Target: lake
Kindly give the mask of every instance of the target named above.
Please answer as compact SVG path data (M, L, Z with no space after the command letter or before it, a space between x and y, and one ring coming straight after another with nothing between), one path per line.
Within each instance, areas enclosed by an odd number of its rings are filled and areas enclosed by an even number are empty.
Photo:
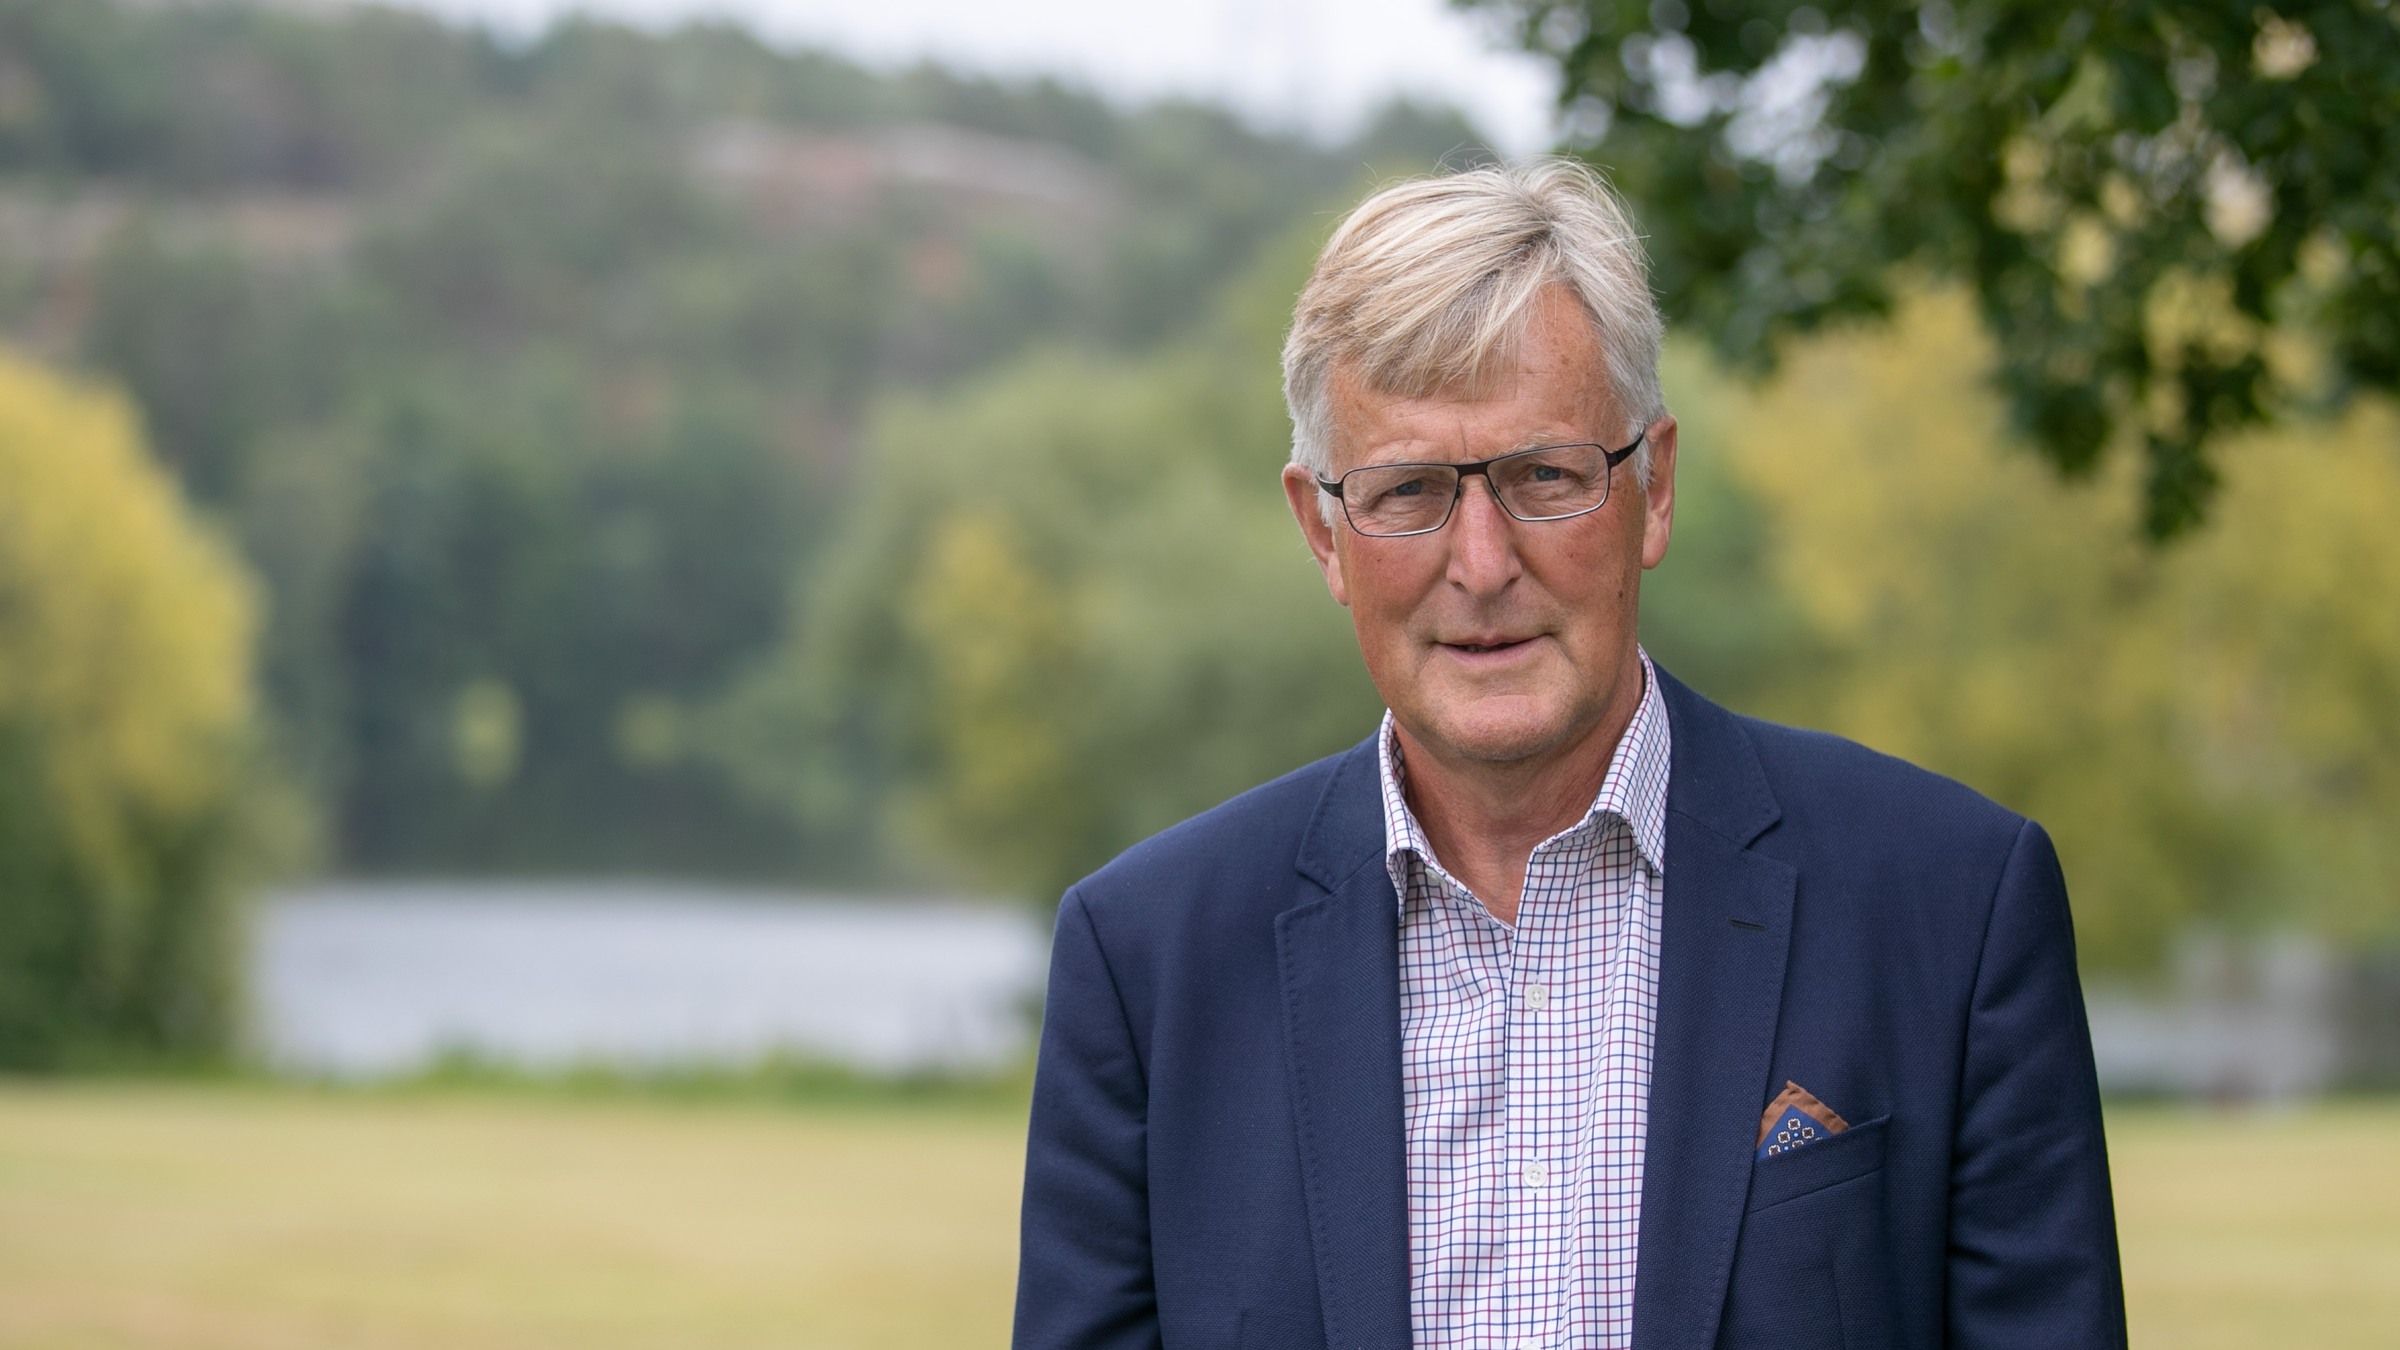
M287 1071L354 1078L407 1073L451 1051L540 1070L599 1063L632 1067L750 1063L777 1052L885 1073L996 1068L1026 1053L1047 959L1048 927L1032 913L1000 905L928 900L840 897L656 883L377 882L311 885L270 896L260 907L251 943L253 1038L268 1064Z

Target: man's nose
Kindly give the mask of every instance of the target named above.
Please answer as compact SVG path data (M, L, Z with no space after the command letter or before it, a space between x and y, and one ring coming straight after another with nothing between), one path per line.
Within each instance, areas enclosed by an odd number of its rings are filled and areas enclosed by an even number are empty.
M1515 550L1514 521L1500 506L1489 477L1478 474L1460 482L1461 495L1447 529L1451 554L1446 578L1474 595L1493 595L1506 587L1522 570Z

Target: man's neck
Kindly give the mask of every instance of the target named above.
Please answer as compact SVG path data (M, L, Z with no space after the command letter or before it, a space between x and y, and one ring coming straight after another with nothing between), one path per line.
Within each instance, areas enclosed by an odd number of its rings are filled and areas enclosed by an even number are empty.
M1503 923L1515 924L1530 853L1538 844L1572 826L1586 814L1602 788L1616 751L1646 691L1646 676L1633 682L1633 694L1580 738L1547 754L1522 761L1498 763L1441 756L1395 721L1402 757L1404 795L1437 859Z

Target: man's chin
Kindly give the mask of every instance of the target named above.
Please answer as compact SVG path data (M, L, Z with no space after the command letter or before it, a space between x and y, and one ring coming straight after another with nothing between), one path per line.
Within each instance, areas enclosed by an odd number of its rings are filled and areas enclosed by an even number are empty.
M1522 762L1553 753L1573 739L1573 730L1567 719L1554 710L1541 709L1479 710L1477 715L1447 717L1434 723L1426 739L1432 741L1438 753L1472 762L1499 765Z

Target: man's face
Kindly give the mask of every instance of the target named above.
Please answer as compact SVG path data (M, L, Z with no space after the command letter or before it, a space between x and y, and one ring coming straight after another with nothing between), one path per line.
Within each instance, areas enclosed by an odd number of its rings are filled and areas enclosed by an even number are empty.
M1570 754L1593 738L1619 732L1643 692L1636 643L1639 574L1665 557L1671 521L1676 424L1666 417L1648 428L1653 477L1645 493L1630 460L1615 469L1608 501L1598 511L1567 519L1524 523L1503 513L1484 478L1466 478L1452 518L1436 533L1392 538L1361 536L1337 514L1330 526L1320 516L1319 490L1305 469L1286 470L1286 493L1336 600L1350 609L1365 665L1407 737L1444 761L1513 764ZM1593 441L1615 450L1627 439L1589 322L1568 292L1555 288L1537 304L1519 349L1518 369L1479 398L1402 398L1372 393L1337 370L1329 406L1336 474L1374 462L1478 460L1537 445Z

